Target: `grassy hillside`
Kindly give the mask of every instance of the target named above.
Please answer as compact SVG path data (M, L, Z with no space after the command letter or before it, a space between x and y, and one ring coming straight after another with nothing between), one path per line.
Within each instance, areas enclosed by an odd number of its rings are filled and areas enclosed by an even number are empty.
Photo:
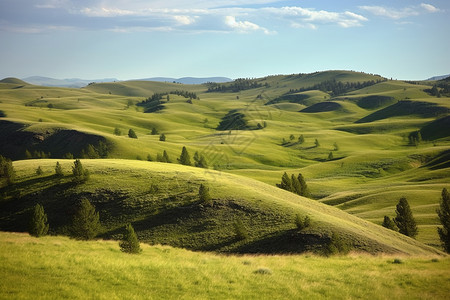
M189 251L160 245L152 246L141 244L143 251L139 256L121 253L117 242L109 241L80 242L61 237L32 238L26 234L0 233L0 270L2 277L0 284L0 298L4 299L33 297L33 299L61 298L80 299L92 298L151 299L171 298L194 299L331 299L384 299L388 297L398 299L448 299L450 259L446 258L385 256L376 257L357 254L346 257L323 258L310 255L294 256L226 256Z
M189 85L137 81L95 84L82 89L50 88L30 85L9 78L0 84L0 131L2 139L0 153L16 160L25 159L25 151L50 153L50 157L61 159L67 151L77 157L91 144L97 148L100 141L107 144L109 159L146 159L149 154L153 161L165 149L174 163L180 154L182 146L186 146L191 156L197 151L205 156L210 168L258 180L274 187L286 170L289 174L301 172L305 176L313 198L380 225L384 215L394 216L395 205L401 196L407 196L419 225L418 240L439 248L436 210L442 188L447 187L450 171L447 152L450 148L450 129L448 125L449 98L432 96L423 90L431 88L425 83L415 84L384 79L375 75L345 71L328 71L315 73L272 76L251 80L255 87L236 91L208 92L209 85ZM164 108L154 113L144 113L145 107L135 105L156 93L170 93L177 90L195 92L200 99L189 99L179 95L169 94L170 101L165 94L159 102ZM328 90L321 83L338 85L365 84L361 89L349 88L343 92ZM416 146L409 145L408 135L419 130L425 141ZM31 174L41 161L15 162L24 167ZM131 139L126 135L129 129L133 129L139 138ZM278 209L280 220L293 214ZM245 130L234 130L236 122L243 122ZM279 195L274 202L286 195L282 190L274 189ZM99 169L113 161L98 161ZM55 161L48 161L46 169L49 173ZM165 133L166 141L158 140L161 133ZM114 134L115 127L121 131L120 136ZM304 137L304 143L297 142L300 135ZM224 83L225 90L234 83ZM173 196L181 202L184 196ZM226 119L225 128L218 126ZM307 90L314 86L323 90ZM150 134L154 127L159 134ZM357 123L358 119L371 122ZM320 145L315 147L316 138ZM224 193L223 197L233 197ZM328 160L331 151L333 158Z

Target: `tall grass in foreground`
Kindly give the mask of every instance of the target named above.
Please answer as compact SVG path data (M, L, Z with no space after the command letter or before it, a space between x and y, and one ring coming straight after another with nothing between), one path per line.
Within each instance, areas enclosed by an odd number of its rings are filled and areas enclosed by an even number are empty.
M135 256L122 253L117 242L105 241L81 242L62 237L52 237L34 238L26 234L1 232L0 237L0 273L2 277L0 284L0 299L7 299L51 299L71 298L80 299L92 298L99 299L284 299L388 299L447 299L450 288L450 258L378 257L354 254L349 256L328 258L304 255L284 256L225 256L208 253L199 253L163 246L142 245L143 251L141 255Z

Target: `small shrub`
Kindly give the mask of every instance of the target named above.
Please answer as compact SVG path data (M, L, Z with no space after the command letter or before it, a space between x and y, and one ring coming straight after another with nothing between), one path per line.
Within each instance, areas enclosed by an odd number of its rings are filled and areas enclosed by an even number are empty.
M305 228L309 227L311 222L309 217L307 216L306 215L303 219L300 215L301 214L297 214L295 218L294 222L298 230L301 230Z
M268 268L260 268L258 269L253 272L254 274L267 275L271 275L272 273L272 271Z
M247 230L241 220L238 220L234 222L233 225L234 230L236 239L240 240L244 240L248 238L248 234Z
M392 263L395 264L402 264L403 262L401 259L397 258L395 258Z
M165 134L161 134L159 138L160 141L166 141L166 138Z
M137 139L137 136L133 129L129 129L128 135L130 139L131 138Z
M41 167L42 166L38 166L38 168L36 170L36 175L40 176L41 175L44 173Z
M62 168L59 162L57 162L55 168L55 174L57 177L61 177L64 176Z
M212 199L209 193L209 187L202 184L201 184L199 188L199 199L201 203L206 204L210 204L212 201Z

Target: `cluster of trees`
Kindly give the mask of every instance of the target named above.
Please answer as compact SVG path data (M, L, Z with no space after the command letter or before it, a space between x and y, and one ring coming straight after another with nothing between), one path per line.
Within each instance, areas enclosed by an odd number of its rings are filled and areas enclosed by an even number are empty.
M147 113L150 112L154 112L162 109L163 108L162 103L163 98L166 97L167 101L171 101L170 100L169 94L175 94L173 95L183 96L184 98L188 98L191 102L189 103L192 103L192 99L196 99L200 100L196 93L193 92L176 90L177 91L173 91L165 93L156 93L142 101L137 104L139 106L145 107L145 111L143 111Z
M408 135L408 140L410 145L417 146L422 142L422 136L420 130L412 132Z
M263 84L258 82L257 81L257 80L242 78L238 78L231 83L224 84L214 83L208 83L208 88L207 92L238 92L244 90L252 89L261 87L266 86L264 87L269 87L268 83Z
M183 165L199 167L200 168L208 168L208 165L206 159L203 154L200 154L197 150L195 153L193 157L193 162L192 164L191 156L185 146L183 146L180 156L177 159L178 162ZM169 156L166 150L165 150L161 153L157 153L156 160L158 162L171 163L172 161ZM149 161L153 161L153 160L150 154L147 155L147 160Z
M346 82L336 81L336 79L325 81L316 84L312 86L303 88L296 89L292 89L287 93L285 95L297 93L306 91L315 90L319 90L324 92L329 93L333 96L338 96L354 90L356 90L373 85L386 80L386 79L373 80L369 81L361 82Z
M103 230L103 226L101 224L99 214L89 200L82 198L74 215L73 215L71 224L68 228L69 236L76 239L83 240L92 240ZM47 235L49 230L49 226L47 214L46 214L42 205L36 204L30 219L29 232L31 236L39 237ZM136 233L130 223L125 228L125 233L122 240L119 244L121 251L128 253L139 253L142 251Z
M249 127L246 118L245 120L245 115L235 110L230 110L222 119L218 125L216 129L217 130L244 130L249 129Z
M447 78L447 79L440 81L436 84L430 89L425 89L424 91L431 95L436 97L449 96L450 94L450 79Z
M44 151L40 151L36 150L31 153L27 148L25 151L25 159L43 159L52 157L50 152L45 153Z
M92 145L93 144L88 144L86 148L82 150L80 154L80 158L95 159L102 158L106 158L108 155L109 149L106 143L102 141L99 141L96 146Z
M310 197L311 195L305 180L302 174L300 172L297 176L297 177L293 174L290 176L285 172L282 176L280 184L275 184L280 188L305 197Z
M401 197L396 207L396 217L392 219L388 216L384 216L382 226L413 238L417 237L418 231L417 225L406 197ZM438 227L438 233L444 249L448 253L450 253L450 195L446 188L444 188L441 193L441 197L440 206L437 212L442 227Z

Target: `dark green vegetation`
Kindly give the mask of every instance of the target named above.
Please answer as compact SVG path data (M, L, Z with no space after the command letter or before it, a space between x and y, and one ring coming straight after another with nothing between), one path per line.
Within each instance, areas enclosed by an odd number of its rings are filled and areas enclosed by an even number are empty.
M140 253L142 250L139 243L137 236L134 229L131 224L128 224L125 228L126 232L123 237L122 241L119 244L121 251L126 253L135 254Z
M125 225L132 224L140 241L166 244L193 249L232 252L285 253L309 251L347 252L347 248L376 253L425 253L433 250L421 242L442 250L437 228L440 223L437 212L441 190L447 186L450 172L450 151L449 102L444 90L435 82L412 83L388 80L375 75L343 71L331 71L243 80L217 85L189 85L136 81L94 84L82 89L54 88L35 86L11 78L0 82L1 110L4 115L0 121L0 154L15 161L3 158L1 175L0 202L0 230L27 231L32 208L38 203L45 206L51 233L67 233L81 199L87 199L95 207L102 225L98 237L120 239ZM384 216L392 216L400 197L406 197L417 224L417 241L381 227ZM293 193L276 187L284 173L288 174ZM300 230L293 221L296 215L310 218L310 225ZM210 200L200 200L200 188L209 187ZM308 192L303 194L300 172ZM428 92L436 84L439 94ZM35 174L39 167L43 174Z
M440 207L437 211L442 227L438 227L438 231L440 239L443 245L444 250L448 253L450 253L450 194L445 187L442 191L442 195L441 200Z

